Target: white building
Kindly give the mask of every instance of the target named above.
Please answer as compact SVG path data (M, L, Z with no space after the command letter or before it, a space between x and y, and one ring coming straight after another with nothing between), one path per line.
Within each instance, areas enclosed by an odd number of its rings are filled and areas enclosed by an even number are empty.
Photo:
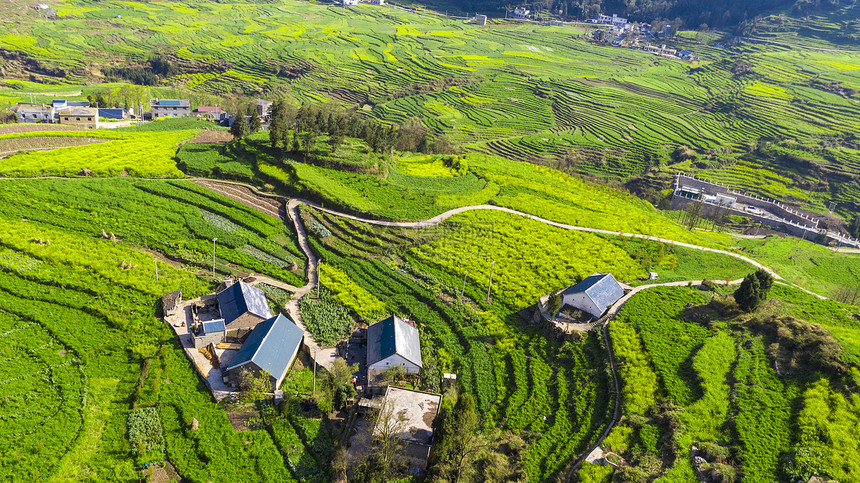
M422 363L420 343L418 330L397 316L392 316L367 328L367 365L368 371L385 371L393 367L400 366L404 368L407 374L418 374L423 366Z
M595 319L599 318L616 302L624 295L624 290L611 274L605 274L595 273L577 284L566 289L562 293L562 306L567 305L592 315Z

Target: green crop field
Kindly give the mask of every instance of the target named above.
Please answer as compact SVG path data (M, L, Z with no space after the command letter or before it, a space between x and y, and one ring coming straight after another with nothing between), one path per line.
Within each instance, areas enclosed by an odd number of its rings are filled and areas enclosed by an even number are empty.
M857 476L855 465L841 465L842 458L856 458L858 448L843 431L856 420L858 374L855 359L860 326L851 316L853 307L818 299L785 287L775 286L764 306L749 316L731 310L732 301L719 294L712 303L695 288L659 288L646 290L624 306L610 326L613 347L621 365L622 392L625 417L605 441L603 447L625 458L615 470L616 476L643 478L661 474L666 481L692 481L696 479L690 459L694 447L707 462L699 469L708 474L754 481L772 481L808 478L810 474L851 479ZM783 331L779 337L759 321L774 324L772 316L804 319L828 328L824 338L833 337L840 342L830 348L838 366L852 364L852 376L842 370L817 372L808 368L786 369L786 358L804 357L802 350ZM604 481L605 474L587 466L580 470L581 481ZM809 331L793 339L812 336Z

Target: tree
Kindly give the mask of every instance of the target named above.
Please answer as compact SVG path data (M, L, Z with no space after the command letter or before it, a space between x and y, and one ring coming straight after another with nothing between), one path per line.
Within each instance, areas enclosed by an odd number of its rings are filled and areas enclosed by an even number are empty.
M401 476L406 463L404 454L405 444L402 438L402 434L408 431L404 416L396 411L393 405L384 403L377 414L375 425L372 430L372 448L369 456L357 465L353 480L357 482L385 482L394 480Z
M276 149L281 145L285 150L289 143L289 130L286 104L283 99L276 99L270 108L269 115L270 120L269 137L272 148Z
M252 111L250 122L250 133L254 133L258 132L262 128L261 121L256 109Z
M272 391L272 378L266 370L261 369L261 372L255 374L254 372L245 368L241 368L239 378L239 386L241 390L245 392L247 401L256 402L265 399Z
M474 399L469 393L458 395L455 405L443 404L442 410L434 421L434 433L435 443L433 449L433 455L434 467L441 478L457 482L465 477L471 466L469 461L482 447L478 432L479 421L475 409Z
M342 410L356 397L356 391L353 382L353 374L358 371L358 364L348 365L345 360L341 358L337 358L334 362L330 373L330 377L334 392L334 405L335 409Z
M752 312L765 300L773 282L773 278L768 272L763 269L759 270L746 276L740 286L734 293L735 300L740 308L746 312Z
M553 293L549 298L548 302L547 311L550 316L554 318L558 313L562 306L563 299L560 293Z
M234 117L232 126L230 128L230 132L236 139L240 141L249 134L249 127L244 115L237 113Z

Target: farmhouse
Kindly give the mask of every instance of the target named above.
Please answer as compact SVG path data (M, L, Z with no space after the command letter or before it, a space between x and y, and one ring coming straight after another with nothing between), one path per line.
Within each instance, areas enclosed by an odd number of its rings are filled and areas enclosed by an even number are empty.
M426 470L433 437L432 423L438 412L442 395L411 390L388 385L379 417L374 428L374 434L397 435L405 444L404 450L410 474L420 474Z
M273 103L273 102L258 98L256 101L256 108L258 116L263 120L268 120L269 116L269 112Z
M76 125L88 128L98 128L99 117L98 114L98 109L86 107L67 107L58 110L59 123L63 124Z
M177 314L182 302L182 290L177 290L172 292L166 293L162 298L163 311L165 316L168 317L173 316Z
M530 10L529 10L524 7L516 7L514 10L513 14L514 18L520 18L525 19L529 18Z
M476 24L479 26L485 26L487 21L487 16L478 14L477 16L476 14Z
M16 115L17 121L21 123L51 122L53 119L52 110L45 106L29 105L22 105L17 108Z
M342 4L344 7L351 6L357 6L359 2L357 1L359 0L342 0Z
M220 120L223 113L222 107L218 106L200 106L193 111L192 112L193 115L207 119L214 120Z
M187 117L191 115L190 105L190 101L185 99L160 99L156 98L151 100L151 115L153 119L160 117Z
M223 319L217 319L198 323L192 332L193 336L193 343L195 348L200 348L212 344L216 345L225 341L226 337L226 326Z
M399 317L392 316L367 328L367 364L369 380L371 374L383 372L393 367L399 366L404 367L407 374L418 374L422 367L421 351L418 330Z
M264 320L269 319L272 315L263 291L240 280L217 293L218 308L221 316L230 330L245 328L252 328Z
M229 363L225 371L225 382L235 386L241 386L246 373L257 376L265 373L268 377L273 391L278 389L295 359L302 344L305 332L289 319L280 314L264 321L256 326L248 336L241 348Z
M567 305L592 315L595 319L600 317L617 301L624 295L624 290L611 274L605 274L595 273L577 284L568 288L561 292L562 298L562 306Z

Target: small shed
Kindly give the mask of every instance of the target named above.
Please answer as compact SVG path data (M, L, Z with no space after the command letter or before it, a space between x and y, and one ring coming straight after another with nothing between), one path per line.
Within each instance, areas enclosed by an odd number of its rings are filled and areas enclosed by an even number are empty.
M487 22L487 16L485 15L477 14L476 17L476 24L479 26L485 26Z
M223 319L219 319L217 320L212 320L199 323L197 331L194 335L193 341L195 349L196 348L204 347L210 344L218 345L226 340L226 325Z
M173 316L177 314L182 302L182 290L176 290L163 295L162 299L163 311L165 316L168 317Z
M227 287L216 295L221 316L229 329L252 328L261 322L272 317L271 311L263 291L244 282L240 281Z
M418 330L399 317L393 315L367 328L367 365L368 371L384 371L392 367L401 366L405 368L407 374L418 374L423 366L422 364L420 343Z
M611 274L605 274L595 273L577 284L566 289L562 293L563 300L562 305L567 305L585 312L599 319L610 307L624 295L624 290Z
M257 376L265 372L269 377L273 391L278 389L295 359L302 344L305 332L291 320L284 316L279 314L260 323L253 329L240 349L233 358L225 371L225 380L232 385L240 387L244 372Z

